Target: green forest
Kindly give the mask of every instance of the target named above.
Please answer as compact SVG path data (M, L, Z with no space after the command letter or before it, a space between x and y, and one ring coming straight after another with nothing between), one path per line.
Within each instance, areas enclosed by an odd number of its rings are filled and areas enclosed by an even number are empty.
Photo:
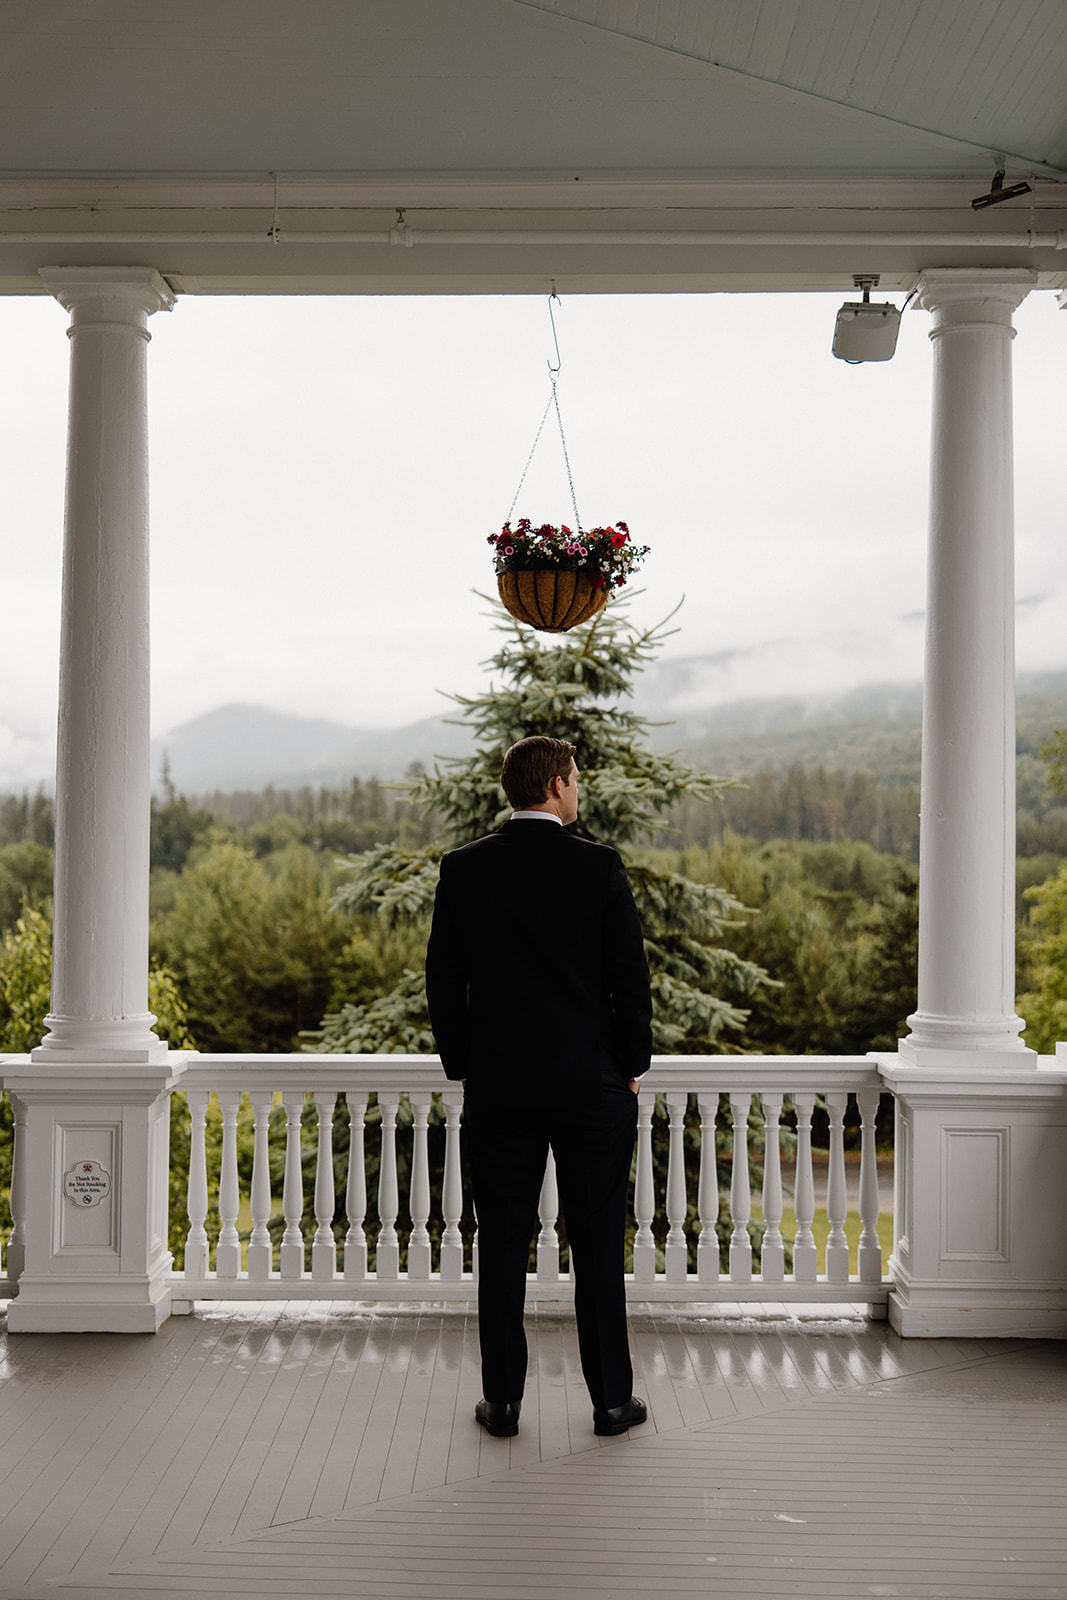
M918 787L854 770L795 765L724 780L649 747L646 723L628 707L632 681L663 643L663 631L638 632L615 607L592 626L551 642L509 623L485 695L457 703L474 734L474 752L390 783L354 781L346 787L188 797L166 780L151 814L150 1004L170 1045L220 1052L431 1050L421 967L441 851L496 825L506 813L496 779L503 750L524 733L565 731L578 745L582 779L581 829L623 850L641 911L653 977L656 1049L663 1053L855 1054L894 1047L916 1002ZM1018 988L1029 1044L1046 1053L1067 1026L1067 739L1049 728L1026 731L1031 747L1021 753ZM0 1050L25 1051L39 1041L49 993L53 808L45 794L0 800ZM172 1215L181 1219L189 1122L180 1096L175 1098ZM346 1123L338 1143L339 1190L347 1144Z

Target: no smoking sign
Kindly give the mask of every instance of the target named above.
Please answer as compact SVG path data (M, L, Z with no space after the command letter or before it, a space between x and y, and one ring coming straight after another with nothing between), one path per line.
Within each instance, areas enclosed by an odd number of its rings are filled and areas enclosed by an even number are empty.
M111 1189L111 1175L96 1161L89 1160L78 1162L64 1174L63 1185L65 1196L80 1208L98 1205L109 1196Z

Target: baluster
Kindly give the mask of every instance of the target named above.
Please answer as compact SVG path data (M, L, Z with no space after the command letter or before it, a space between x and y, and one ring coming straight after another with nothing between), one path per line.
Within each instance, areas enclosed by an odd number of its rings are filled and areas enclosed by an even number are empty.
M719 1243L716 1231L719 1209L718 1179L716 1149L716 1120L719 1100L718 1093L699 1094L698 1101L700 1116L701 1144L698 1191L698 1206L701 1228L697 1246L697 1278L703 1283L716 1281L720 1275Z
M780 1120L784 1096L780 1093L762 1092L761 1099L764 1121L764 1172L762 1196L762 1206L765 1229L761 1250L761 1276L764 1282L784 1282L784 1244L781 1228L783 1209L783 1198L780 1151Z
M881 1245L877 1230L879 1211L879 1197L876 1158L876 1118L879 1107L880 1093L878 1089L860 1091L857 1096L861 1117L861 1146L859 1207L862 1229L858 1252L858 1270L861 1283L880 1283L882 1275Z
M218 1096L222 1117L223 1134L219 1191L219 1211L221 1228L216 1248L216 1278L232 1279L239 1276L241 1265L240 1243L236 1227L239 1210L239 1195L236 1132L241 1096L239 1091L221 1091Z
M9 1199L12 1227L5 1254L6 1276L12 1283L22 1275L25 1265L26 1217L26 1178L25 1145L26 1107L23 1101L9 1093L9 1099L12 1111L12 1166Z
M688 1270L687 1245L684 1227L687 1211L684 1152L684 1121L689 1097L685 1091L670 1091L665 1096L669 1114L669 1139L666 1205L669 1227L665 1248L665 1281L672 1283L686 1283Z
M185 1277L191 1279L206 1279L209 1269L209 1245L205 1225L208 1209L208 1195L205 1129L210 1096L209 1091L189 1090L186 1097L190 1113L190 1160L187 1197L187 1210L189 1225L185 1246Z
M633 1250L633 1277L636 1284L651 1284L655 1280L656 1248L651 1226L654 1214L654 1196L652 1150L652 1119L655 1103L655 1096L643 1088L638 1097L637 1158L634 1198L634 1210L637 1226Z
M379 1090L378 1099L381 1116L381 1145L379 1179L378 1206L380 1222L376 1256L376 1274L379 1280L393 1281L399 1278L399 1242L396 1225L399 1207L396 1154L396 1121L399 1104L399 1094L385 1094Z
M316 1281L330 1281L337 1273L336 1245L332 1225L336 1202L332 1147L332 1124L337 1094L318 1091L314 1095L317 1118L317 1150L314 1205L317 1226L312 1247L312 1278Z
M304 1104L304 1091L283 1091L283 1103L286 1119L286 1144L283 1192L283 1215L286 1224L280 1251L280 1274L283 1279L300 1279L304 1274L304 1243L300 1226L304 1204L301 1157L301 1121Z
M752 1281L752 1246L748 1228L751 1212L751 1190L749 1164L748 1116L751 1104L751 1094L731 1094L730 1100L733 1137L733 1147L731 1181L731 1210L733 1225L729 1251L730 1279L736 1283L748 1283Z
M364 1229L367 1207L364 1135L364 1120L368 1097L366 1092L346 1091L345 1097L349 1110L349 1162L346 1192L346 1211L348 1226L344 1247L344 1278L349 1281L366 1279L368 1271L368 1255L366 1235Z
M829 1117L830 1148L827 1187L827 1217L830 1225L826 1249L826 1281L847 1284L849 1276L849 1254L844 1225L847 1214L847 1197L844 1156L843 1123L847 1102L847 1093L835 1092L825 1095Z
M264 1281L270 1279L273 1263L273 1250L268 1228L271 1211L271 1194L269 1164L269 1115L273 1100L273 1092L268 1090L251 1091L249 1096L254 1118L254 1146L250 1204L253 1228L248 1247L248 1277L250 1281Z
M463 1274L463 1244L460 1226L462 1214L462 1191L460 1149L460 1118L463 1101L462 1092L445 1091L442 1096L446 1119L444 1168L442 1192L442 1214L445 1226L441 1244L440 1275L442 1282L460 1282Z
M479 1230L477 1212L478 1208L474 1207L474 1232L472 1242L472 1283L477 1284L479 1273Z
M556 1223L558 1216L558 1191L554 1153L549 1149L538 1209L541 1226L538 1238L536 1255L538 1280L544 1282L558 1282L560 1277L560 1250Z
M811 1226L814 1218L814 1191L811 1144L811 1119L815 1102L814 1093L794 1094L797 1123L797 1146L794 1194L794 1210L797 1223L793 1251L794 1276L797 1283L815 1283L817 1275L816 1248Z
M408 1279L423 1282L429 1281L431 1270L431 1246L427 1226L430 1208L428 1149L428 1119L432 1096L428 1090L409 1095L413 1116L413 1143L409 1207L412 1225L408 1248Z

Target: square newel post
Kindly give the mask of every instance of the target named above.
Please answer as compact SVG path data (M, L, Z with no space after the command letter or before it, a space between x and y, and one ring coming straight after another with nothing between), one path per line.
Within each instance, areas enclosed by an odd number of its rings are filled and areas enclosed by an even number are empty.
M47 1035L23 1066L9 1066L6 1083L25 1111L19 1159L24 1179L25 1262L7 1320L11 1331L154 1331L169 1313L167 1222L169 1095L180 1069L153 1032L147 1001L149 828L150 824L147 364L148 316L174 303L163 277L150 268L47 268L43 284L70 313L70 383L57 762L53 980Z
M896 1233L888 1317L900 1333L924 1336L1067 1334L1067 1289L1065 1073L1046 1066L1023 1044L1014 1004L1015 788L1014 578L1011 353L1013 312L1036 282L1036 274L1022 269L942 269L923 273L916 303L933 315L934 375L923 724L918 1007L896 1057L880 1057L883 1075L896 1096Z

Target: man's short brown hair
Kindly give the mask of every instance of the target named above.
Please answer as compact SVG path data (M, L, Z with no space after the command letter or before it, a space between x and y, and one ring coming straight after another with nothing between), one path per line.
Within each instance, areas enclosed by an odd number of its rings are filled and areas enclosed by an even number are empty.
M500 781L512 809L519 810L542 805L547 799L550 780L554 777L569 778L577 746L565 740L543 736L530 736L519 741L506 752L503 762Z

